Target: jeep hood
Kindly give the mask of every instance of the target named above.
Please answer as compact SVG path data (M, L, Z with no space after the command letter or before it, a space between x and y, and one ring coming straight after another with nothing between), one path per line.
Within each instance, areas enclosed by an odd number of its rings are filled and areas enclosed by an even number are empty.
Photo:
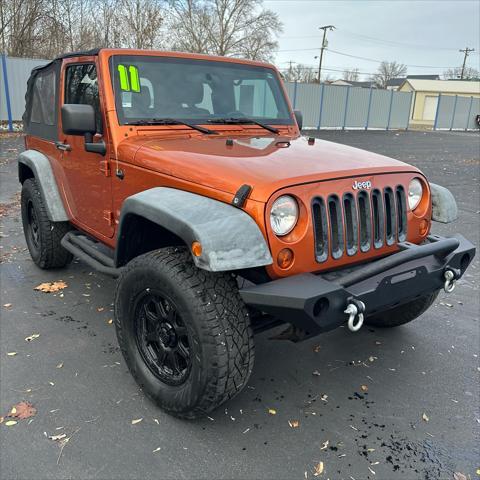
M402 162L380 155L351 147L317 139L312 146L305 137L290 138L277 136L249 137L202 136L175 138L151 135L133 137L120 143L118 150L119 159L154 171L206 186L218 190L234 194L244 183L252 186L251 199L264 202L276 191L285 187L305 183L326 181L337 178L410 171L419 172L416 168ZM226 138L234 140L232 145L227 145Z

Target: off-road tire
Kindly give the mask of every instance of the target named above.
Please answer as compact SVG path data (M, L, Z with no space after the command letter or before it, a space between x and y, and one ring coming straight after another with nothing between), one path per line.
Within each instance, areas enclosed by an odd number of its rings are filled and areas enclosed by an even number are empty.
M186 248L167 247L144 254L134 259L124 268L118 281L115 297L115 323L118 341L129 370L145 394L163 409L174 416L191 419L204 416L240 392L249 379L254 364L254 348L253 335L247 310L239 295L235 280L231 274L206 272L197 268ZM136 335L135 321L138 298L155 289L173 302L187 330L189 346L191 353L191 367L184 383L177 385L167 384L154 375L142 357Z
M365 323L372 326L386 328L396 327L412 321L427 311L434 302L437 297L439 292L437 291L418 298L408 303L400 305L384 312L366 318Z
M65 267L73 258L72 254L63 248L60 242L64 235L72 228L68 222L52 222L48 217L46 208L39 188L35 179L29 177L23 184L21 194L21 214L25 239L32 259L36 265L42 269L49 269ZM36 243L33 238L32 233L32 224L31 219L32 213L35 217L35 231Z

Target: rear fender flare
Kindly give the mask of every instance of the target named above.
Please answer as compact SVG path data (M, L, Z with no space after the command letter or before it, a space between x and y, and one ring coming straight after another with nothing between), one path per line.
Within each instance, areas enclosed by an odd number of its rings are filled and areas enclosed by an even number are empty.
M44 201L49 219L54 222L61 222L69 220L62 201L51 165L47 157L43 154L35 150L27 150L19 154L18 163L18 168L19 180L22 184L26 180L22 166L28 167L31 171L38 185Z
M124 265L129 259L126 237L128 230L127 224L132 216L140 216L162 227L177 236L190 248L194 240L202 245L202 255L192 257L197 267L210 271L227 271L265 266L273 262L266 242L257 224L245 211L211 198L185 191L166 187L156 187L128 197L122 205L115 262L117 267Z

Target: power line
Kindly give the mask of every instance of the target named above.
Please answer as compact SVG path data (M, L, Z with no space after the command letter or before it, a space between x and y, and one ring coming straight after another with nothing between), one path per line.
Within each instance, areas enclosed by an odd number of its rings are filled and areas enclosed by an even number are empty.
M385 60L374 59L366 57L359 56L353 55L338 51L326 48L329 51L336 54L352 58L359 59L376 63L381 63ZM443 69L456 68L451 66L436 66L424 65L406 64L407 67L420 68L434 68ZM278 53L284 52L307 51L318 51L320 48L307 48L305 49L277 50Z

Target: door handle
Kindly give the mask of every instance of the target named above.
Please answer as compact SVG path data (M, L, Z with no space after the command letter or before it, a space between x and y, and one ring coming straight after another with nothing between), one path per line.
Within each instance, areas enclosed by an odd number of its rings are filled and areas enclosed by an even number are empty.
M71 146L67 144L62 143L57 141L56 143L55 141L55 145L58 150L67 151L71 151Z

